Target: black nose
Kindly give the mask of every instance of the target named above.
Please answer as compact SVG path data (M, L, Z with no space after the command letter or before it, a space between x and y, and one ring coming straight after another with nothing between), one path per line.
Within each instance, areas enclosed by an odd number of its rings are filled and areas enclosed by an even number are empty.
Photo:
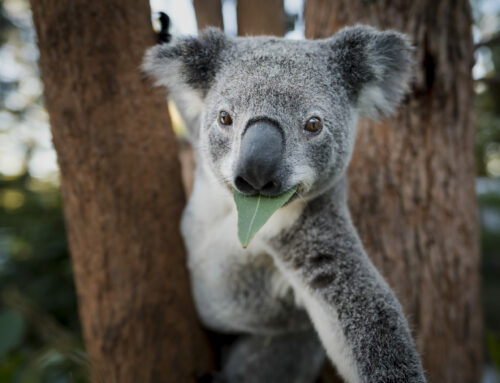
M236 170L235 185L238 190L245 194L251 194L260 193L266 195L277 195L281 193L281 183L278 174L281 162L283 149L283 141L282 134L278 126L271 122L263 120L255 122L248 126L242 138L239 157Z

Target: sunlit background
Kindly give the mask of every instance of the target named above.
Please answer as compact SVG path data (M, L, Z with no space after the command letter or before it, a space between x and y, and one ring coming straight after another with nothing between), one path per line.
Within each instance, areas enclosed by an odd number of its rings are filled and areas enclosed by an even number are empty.
M67 250L58 184L58 170L55 152L52 145L47 113L43 106L43 89L37 64L38 53L28 0L0 0L0 356L0 382L87 382L87 362L81 339L70 263ZM485 346L486 362L483 382L493 383L500 382L498 372L500 365L500 37L500 0L471 0L474 18L473 36L477 45L474 69L477 136L476 144L477 188L480 213L483 263L482 270L482 291L485 314ZM158 11L164 11L172 18L172 34L197 34L197 29L194 11L190 0L151 0L153 19ZM285 0L285 9L294 21L294 28L286 34L287 38L299 39L304 37L304 24L302 16L303 0ZM226 33L235 36L237 31L235 0L223 0L223 16ZM179 119L173 118L177 130L181 130Z

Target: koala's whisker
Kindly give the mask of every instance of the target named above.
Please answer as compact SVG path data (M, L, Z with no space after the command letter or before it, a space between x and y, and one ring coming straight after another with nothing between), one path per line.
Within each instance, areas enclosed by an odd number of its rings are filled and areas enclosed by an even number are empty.
M305 203L307 201L305 197L304 198L303 194L297 191L296 196L297 196L297 200L298 199Z

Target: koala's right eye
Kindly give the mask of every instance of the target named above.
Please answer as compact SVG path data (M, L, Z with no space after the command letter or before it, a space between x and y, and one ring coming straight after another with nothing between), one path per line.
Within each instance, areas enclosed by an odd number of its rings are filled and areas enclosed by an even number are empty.
M231 125L233 121L229 113L225 111L220 111L219 114L219 122L223 125L227 125L225 126Z

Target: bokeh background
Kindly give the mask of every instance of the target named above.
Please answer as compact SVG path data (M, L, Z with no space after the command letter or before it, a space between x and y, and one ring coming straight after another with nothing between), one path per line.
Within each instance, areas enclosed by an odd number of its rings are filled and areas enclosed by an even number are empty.
M28 0L0 0L0 382L87 382L88 363L81 338L75 291L66 240L58 183L58 171L56 157L52 144L47 114L43 105L42 85L37 65L38 53ZM482 257L482 299L485 326L484 339L485 362L483 382L492 383L499 382L500 360L500 33L500 0L471 0L474 17L473 33L476 44L476 65L472 68L475 81L477 192L479 205ZM152 0L153 20L157 11L164 11L172 17L172 34L197 34L196 22L191 0ZM287 0L284 6L291 22L287 38L303 38L302 0ZM223 5L224 24L227 33L235 35L237 30L235 0L224 0ZM181 122L173 116L176 132L182 132Z

